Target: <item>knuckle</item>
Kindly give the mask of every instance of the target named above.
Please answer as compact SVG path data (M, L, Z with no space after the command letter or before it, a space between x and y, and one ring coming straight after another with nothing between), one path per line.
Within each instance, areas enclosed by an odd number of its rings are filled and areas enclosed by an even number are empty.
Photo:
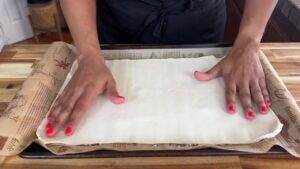
M237 83L237 86L242 89L249 86L249 80L245 78L240 79Z
M262 93L265 95L269 95L268 92L269 91L265 88L262 88Z
M240 92L240 94L239 94L242 99L244 98L248 98L247 99L251 97L250 93L248 92Z
M269 94L263 94L264 99L265 98L269 98Z
M265 78L266 80L265 75L263 72L258 78L259 81L261 81L265 82Z
M263 99L259 99L257 102L258 105L262 105L265 104L264 100Z
M260 77L259 80L258 80L261 87L266 87L265 77Z
M236 91L232 88L227 88L226 92L225 90L227 97L229 95L230 96L234 95Z
M63 114L64 113L60 114L56 119L56 122L59 124L63 124L66 118L65 114L64 116Z
M73 94L79 93L83 88L83 86L79 86L77 85L72 88L72 92L71 97L75 95Z
M86 101L82 101L77 103L75 108L77 109L75 110L81 112L85 110L88 104Z
M244 108L251 107L251 99L249 98L241 98L241 103Z
M78 121L81 117L81 113L80 113L76 112L78 113L73 113L70 118L71 121Z
M64 111L68 111L72 110L73 106L69 103L67 103L65 102L62 106L62 110Z
M252 106L249 104L244 104L243 106L244 110L247 110L252 109Z
M265 91L262 91L262 96L265 98L269 98L269 93Z
M227 78L228 83L229 82L235 81L236 77L236 75L232 72L225 71L224 73L223 71L223 76L224 76L226 80Z
M232 97L226 96L226 101L229 102L234 102L234 97Z
M252 95L257 97L258 96L262 95L261 94L261 90L257 89L255 89L251 91Z
M80 112L84 110L84 105L82 104L78 104L76 107L76 111Z

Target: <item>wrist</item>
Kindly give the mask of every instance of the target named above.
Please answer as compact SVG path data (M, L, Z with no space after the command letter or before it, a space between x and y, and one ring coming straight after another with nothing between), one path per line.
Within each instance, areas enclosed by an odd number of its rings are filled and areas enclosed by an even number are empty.
M259 44L261 40L263 35L263 31L259 31L256 27L251 26L247 26L249 27L246 27L242 29L241 28L237 36L236 40L242 40L240 41L246 40L255 42Z
M81 62L90 60L93 61L100 62L104 63L105 61L101 51L100 48L96 48L87 46L88 47L84 47L84 50L80 50L80 55L78 57L78 61Z
M249 34L239 33L239 34L236 39L233 45L233 49L234 48L244 49L249 48L258 50L259 48L261 38L256 37L251 34Z

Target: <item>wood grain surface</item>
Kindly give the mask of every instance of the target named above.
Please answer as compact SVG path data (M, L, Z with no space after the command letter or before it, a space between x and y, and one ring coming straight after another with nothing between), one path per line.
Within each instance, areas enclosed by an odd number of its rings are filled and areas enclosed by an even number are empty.
M113 158L91 159L65 159L55 160L45 159L41 160L23 159L18 156L6 157L0 157L0 169L41 169L45 168L50 169L54 168L71 169L103 168L132 169L144 168L145 169L182 169L215 168L238 169L285 169L300 169L300 160L288 155L275 155L263 156L259 155L255 156L231 156L201 157L155 157ZM50 44L17 44L19 45L6 46L0 54L0 113L5 109L31 71L33 66L45 52ZM261 48L268 58L300 106L300 43L262 43Z

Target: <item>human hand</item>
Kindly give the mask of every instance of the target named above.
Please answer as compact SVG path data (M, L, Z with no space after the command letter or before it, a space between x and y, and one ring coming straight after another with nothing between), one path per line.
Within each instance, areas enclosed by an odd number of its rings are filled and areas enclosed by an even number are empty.
M105 64L98 56L96 57L86 57L82 59L79 59L78 66L77 70L70 81L56 101L50 111L48 118L48 123L45 128L45 131L48 137L54 137L59 130L64 128L64 133L68 136L72 135L78 123L82 117L91 105L97 96L105 92L107 96L110 101L116 104L120 104L124 102L125 98L119 95L116 88L116 84L114 79L110 71Z
M236 109L235 103L236 95L238 95L242 105L245 113L245 117L249 120L253 120L255 116L253 109L251 96L258 107L261 114L267 114L269 106L271 105L271 101L266 87L265 78L264 72L259 59L259 43L251 40L252 39L244 39L237 42L230 51L227 56L211 69L206 72L195 71L194 75L196 79L202 81L206 81L214 79L221 76L224 78L226 89L225 88L226 93L225 93L227 105L227 110L229 114L234 114Z

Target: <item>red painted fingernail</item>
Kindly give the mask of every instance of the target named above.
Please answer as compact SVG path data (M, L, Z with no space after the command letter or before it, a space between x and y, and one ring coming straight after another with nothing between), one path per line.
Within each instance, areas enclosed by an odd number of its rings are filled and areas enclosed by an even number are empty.
M232 103L231 103L227 105L227 110L229 114L234 114L236 109L235 105Z
M267 106L271 106L272 105L272 101L268 99L266 101Z
M46 130L50 128L53 128L53 125L50 123L48 123L45 127Z
M249 120L253 120L255 117L255 113L251 111L249 111L248 113L247 111L246 118Z
M261 106L260 111L260 113L265 114L269 113L268 112L268 108L267 110L266 106Z
M110 100L115 104L121 104L125 102L125 97L121 96L116 96L118 97L111 97Z
M194 77L198 80L202 81L206 81L210 79L208 75L202 72L196 71L194 73Z
M53 137L55 135L54 128L51 124L46 126L48 126L46 129L46 135L49 137Z
M74 125L69 125L65 130L64 132L66 136L71 136L74 132Z

